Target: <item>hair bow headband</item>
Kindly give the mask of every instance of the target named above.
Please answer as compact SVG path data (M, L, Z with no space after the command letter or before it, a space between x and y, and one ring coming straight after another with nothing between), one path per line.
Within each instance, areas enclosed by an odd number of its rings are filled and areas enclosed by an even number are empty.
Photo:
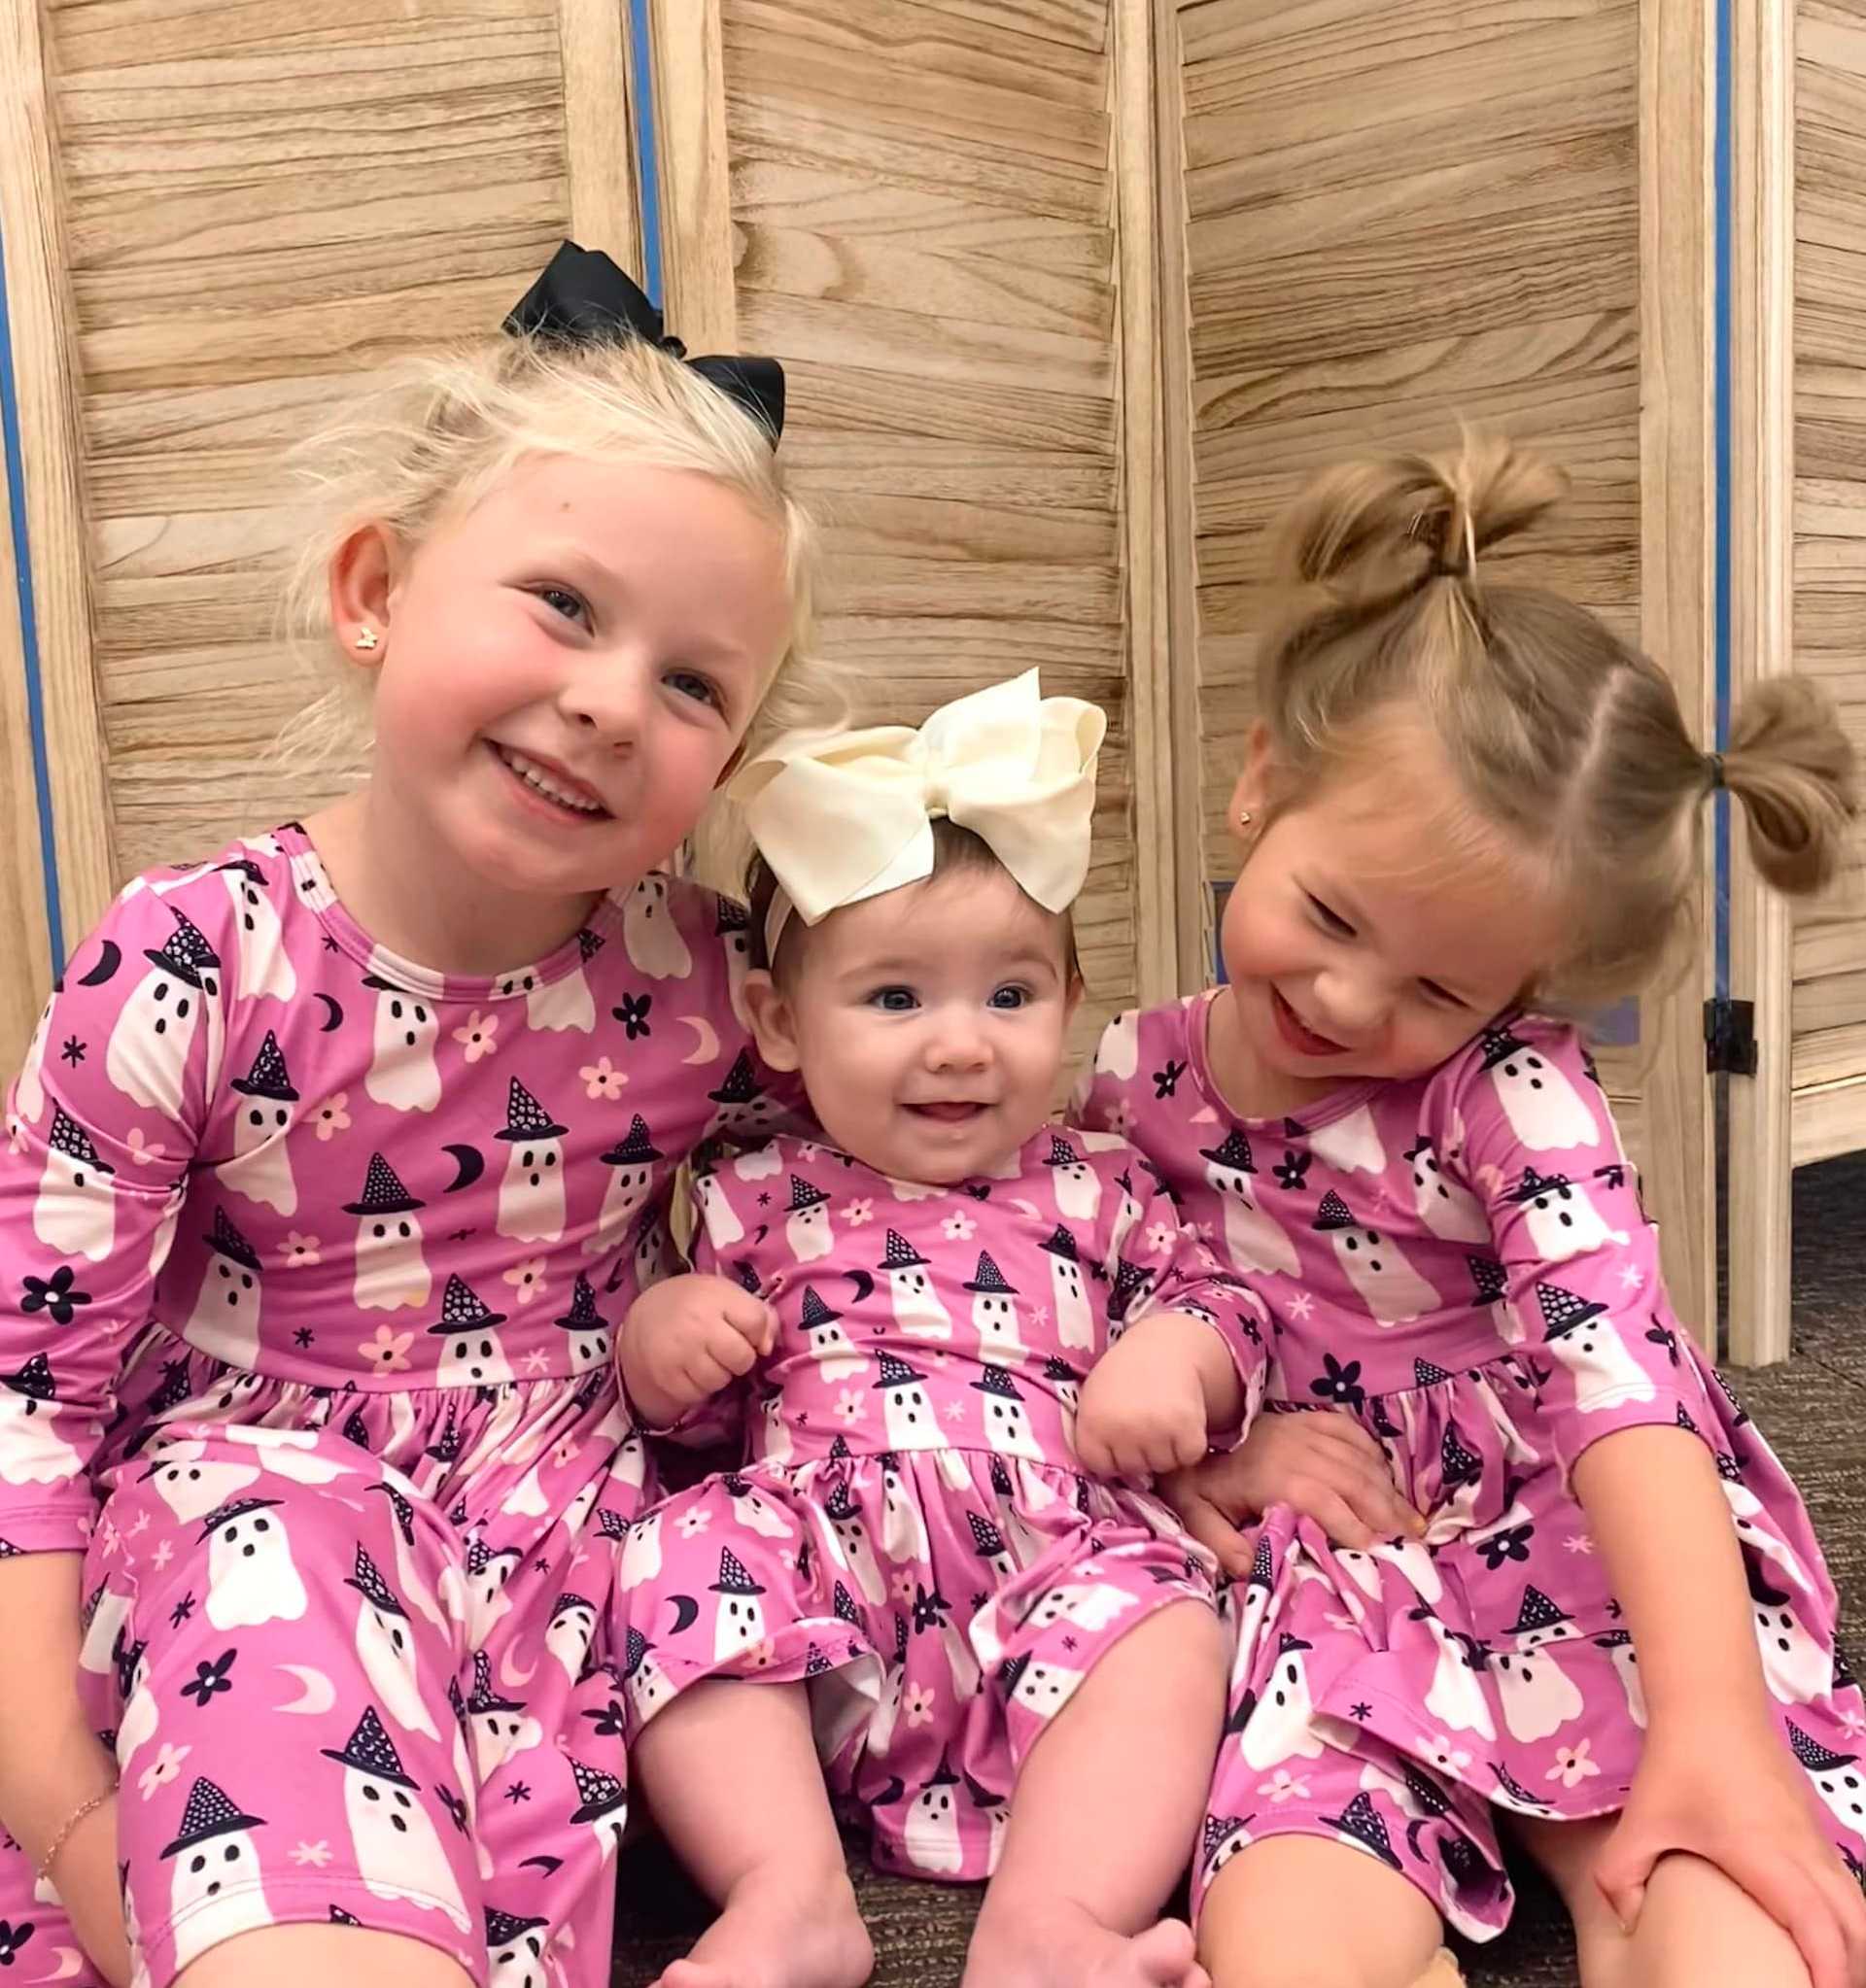
M1096 758L1107 725L1098 706L1072 697L1042 698L1035 669L942 706L918 731L904 726L787 735L742 769L728 790L743 810L750 833L780 887L766 922L769 958L792 908L812 926L828 912L931 875L935 857L931 822L943 816L978 835L1029 898L1054 912L1066 909L1082 888L1088 868Z
M663 317L639 288L602 251L587 251L566 239L538 278L503 321L503 330L513 334L532 334L572 343L638 338L678 358L763 424L775 447L783 429L786 380L780 363L771 358L751 356L706 356L689 360L682 341L665 331Z

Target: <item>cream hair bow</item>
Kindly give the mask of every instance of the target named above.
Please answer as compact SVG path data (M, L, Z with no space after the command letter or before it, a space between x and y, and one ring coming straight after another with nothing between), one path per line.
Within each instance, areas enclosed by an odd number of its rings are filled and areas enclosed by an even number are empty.
M812 926L834 909L927 877L933 870L932 821L943 816L979 835L1028 897L1052 911L1065 910L1081 889L1088 867L1096 756L1106 731L1106 716L1095 704L1070 697L1042 698L1036 669L956 700L932 714L918 731L901 726L785 735L738 772L728 788L780 887L767 922L768 958L792 908Z

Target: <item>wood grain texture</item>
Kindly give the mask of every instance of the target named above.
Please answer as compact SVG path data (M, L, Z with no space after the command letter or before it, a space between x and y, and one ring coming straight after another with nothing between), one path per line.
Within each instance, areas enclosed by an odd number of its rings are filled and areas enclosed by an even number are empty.
M1147 144L1132 8L1098 6L945 4L945 0L719 0L738 340L780 358L790 376L785 451L799 489L826 522L825 649L854 669L858 718L916 721L958 692L1038 665L1047 690L1089 697L1109 710L1090 875L1076 913L1089 994L1076 1045L1141 991L1142 932L1170 918L1157 851L1136 863L1135 824L1161 809L1159 765L1136 769L1135 711L1158 704L1158 679L1134 702L1133 668L1157 668L1149 485L1133 509L1137 454L1153 452L1151 355L1123 353L1123 336L1143 336L1152 295L1142 210L1118 205L1115 163ZM663 103L660 116L697 127L691 108Z
M1795 0L1793 93L1794 239L1793 291L1793 641L1796 667L1819 677L1838 701L1849 734L1866 750L1866 5L1860 0ZM1866 1146L1866 832L1862 830L1847 871L1829 895L1792 909L1793 1148L1797 1163Z
M1757 0L1733 15L1731 112L1733 172L1731 341L1732 517L1744 521L1731 556L1733 695L1792 667L1796 515L1793 450L1794 85L1794 0ZM1773 1364L1790 1353L1793 940L1788 904L1760 883L1741 831L1731 839L1730 983L1733 996L1754 1002L1758 1064L1756 1076L1728 1080L1727 1271L1730 1360L1739 1365Z
M631 273L642 268L640 217L638 210L635 161L630 148L616 139L633 121L635 96L628 42L628 20L625 0L557 0L567 178L570 194L570 235L583 247L603 249Z

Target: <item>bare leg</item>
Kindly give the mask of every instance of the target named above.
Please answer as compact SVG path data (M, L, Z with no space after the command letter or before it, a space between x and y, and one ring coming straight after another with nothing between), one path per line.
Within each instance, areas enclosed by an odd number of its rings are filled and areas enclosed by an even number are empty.
M1290 1834L1245 1844L1218 1873L1205 1897L1199 1924L1199 1950L1216 1988L1409 1988L1434 1963L1442 1934L1439 1916L1429 1899L1411 1882L1347 1842L1326 1837ZM1443 1978L1457 1982L1455 1965Z
M308 1922L257 1929L221 1941L194 1960L177 1978L177 1988L251 1988L254 1982L264 1982L267 1988L324 1988L339 1979L349 1988L470 1988L470 1977L443 1950L400 1934Z
M1207 1988L1188 1928L1177 1922L1154 1923L1194 1842L1224 1717L1225 1673L1219 1625L1208 1610L1189 1602L1168 1607L1123 1635L1102 1658L1029 1753L1016 1787L999 1865L983 1903L962 1988Z
M1512 1827L1557 1886L1575 1925L1582 1981L1591 1988L1808 1988L1809 1973L1789 1935L1725 1874L1702 1859L1683 1854L1664 1857L1654 1868L1634 1933L1626 1936L1593 1881L1593 1867L1612 1829L1615 1817L1568 1823L1517 1819Z
M714 1680L691 1686L648 1723L631 1748L633 1773L675 1853L722 1911L688 1958L668 1968L655 1988L859 1988L873 1971L873 1950L857 1909L813 1743L805 1687Z

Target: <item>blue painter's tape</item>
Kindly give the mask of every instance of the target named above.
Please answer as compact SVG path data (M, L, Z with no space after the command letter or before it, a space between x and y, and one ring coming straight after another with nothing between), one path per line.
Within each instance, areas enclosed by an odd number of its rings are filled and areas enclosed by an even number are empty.
M642 233L641 286L657 308L663 306L664 281L656 118L653 86L652 45L647 0L630 0L629 24L636 96L635 117L638 186Z
M51 793L36 610L25 509L25 468L20 441L15 360L2 263L0 259L0 451L4 452L9 492L9 521L17 578L17 610L20 628L43 883L52 972L60 972L65 958L59 883Z

